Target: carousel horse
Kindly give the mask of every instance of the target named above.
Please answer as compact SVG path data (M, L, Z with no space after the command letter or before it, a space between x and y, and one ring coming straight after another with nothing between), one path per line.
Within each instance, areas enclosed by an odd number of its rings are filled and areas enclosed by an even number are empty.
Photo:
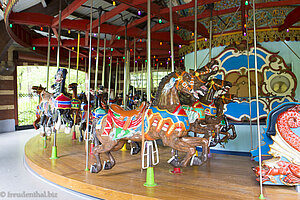
M66 69L58 69L57 73L55 76L55 81L56 83L51 87L56 90L54 94L48 92L44 90L40 93L41 99L41 101L38 107L38 108L40 115L40 123L43 127L43 133L40 134L45 134L47 131L49 136L51 133L51 127L55 124L56 126L54 130L59 130L59 128L61 124L61 119L62 119L66 122L67 122L69 127L72 127L73 123L73 121L70 115L71 101L71 99L67 97L63 94L64 92L64 86L65 82L64 82L66 75Z
M89 170L93 173L97 173L102 170L102 166L100 154L105 152L110 159L104 163L103 169L107 170L112 168L115 164L115 160L110 152L120 150L124 144L128 140L140 142L145 138L145 140L154 140L161 139L164 145L169 146L174 149L179 151L186 152L186 155L182 161L176 161L169 163L176 167L186 167L196 151L196 146L202 146L203 150L201 157L195 156L191 165L200 165L207 160L208 141L206 138L192 137L188 137L189 122L187 116L180 103L178 95L178 91L197 96L206 94L207 90L206 86L198 80L194 73L192 74L182 71L180 73L172 72L163 78L159 85L155 100L153 105L149 106L144 102L138 109L134 110L126 111L118 105L111 105L107 115L98 120L94 138L98 140L96 145L93 149L93 153L97 161Z
M99 108L100 106L101 109L108 110L107 100L108 98L108 94L109 93L105 92L103 85L102 88L100 85L100 88L96 94L97 94L96 97L96 108Z
M191 124L190 131L194 132L195 136L198 134L204 134L204 138L209 138L213 136L214 140L210 140L210 147L215 146L220 143L228 140L225 139L233 139L237 136L233 125L229 125L226 117L223 112L224 105L232 101L231 96L226 94L228 92L232 85L230 82L218 79L211 79L206 85L209 89L207 94L197 99L193 98L183 98L181 94L181 102L185 104L183 107L188 115ZM225 137L220 140L219 134L228 135ZM232 136L227 132L231 129L233 132ZM224 124L224 120L228 124Z
M72 83L68 85L68 89L71 90L72 90L71 108L71 109L70 113L72 117L73 115L74 122L73 127L74 125L74 131L76 134L76 125L79 125L79 123L81 119L80 113L81 103L80 99L78 97L77 92L77 88L78 84L76 83Z
M96 96L94 92L90 92L90 94L92 98L90 99L95 99L95 101L96 105L100 105L98 107L93 110L92 109L93 106L92 105L93 101L90 101L90 105L89 122L89 126L91 129L94 119L96 120L103 116L107 113L105 109L106 104L100 96L96 97L94 96ZM88 100L86 95L83 91L79 96L79 98L81 101L81 107L79 128L80 134L79 141L82 142L83 140L83 132L85 132L87 127L87 121L88 117L87 113L88 109ZM101 101L98 100L101 99Z
M36 130L39 129L40 125L41 114L42 114L41 112L40 105L38 105L36 111L36 119L33 123L33 125ZM44 92L46 88L45 88L40 85L41 86L32 86L32 88L33 92L39 95L39 102L43 101L42 100L42 96L41 94L43 90Z
M68 89L71 90L72 90L71 108L71 115L75 116L74 117L74 123L77 124L80 120L80 116L79 114L81 101L80 100L78 97L77 92L77 88L78 84L76 83L72 83L68 85Z
M81 101L80 113L79 117L80 115L79 129L80 133L79 142L82 142L83 140L83 131L84 133L86 129L87 115L88 105L88 101L86 96L84 92L82 92L79 96L80 101ZM91 104L90 107L91 109ZM91 118L91 115L90 116Z
M56 126L55 125L55 130L59 130L62 121L66 124L65 133L70 133L72 127L74 122L71 116L71 100L67 95L65 89L65 82L67 71L66 69L59 68L56 75L55 76L55 82L56 83L51 86L55 91L51 100L52 100L53 104L52 103L53 115L53 120Z
M234 95L230 94L224 94L220 96L219 96L214 99L214 104L217 110L215 115L205 115L204 119L202 120L198 120L198 119L193 123L191 123L190 131L194 132L195 136L197 134L204 134L205 139L206 138L210 138L211 136L213 140L210 141L210 145L208 146L213 147L217 145L217 144L221 144L228 141L229 139L232 140L236 138L236 133L234 125L228 123L228 119L224 113L224 106L229 103L233 101L235 99ZM226 135L222 138L220 138L220 135ZM232 136L229 132L230 129L232 132Z

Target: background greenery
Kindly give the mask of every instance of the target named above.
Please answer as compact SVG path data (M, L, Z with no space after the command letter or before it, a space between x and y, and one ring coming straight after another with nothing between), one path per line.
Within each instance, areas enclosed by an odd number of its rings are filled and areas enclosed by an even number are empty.
M32 125L32 124L36 118L35 113L36 108L39 103L39 99L38 95L34 94L31 90L32 86L39 86L40 84L44 87L46 87L47 77L47 68L44 66L17 66L17 80L18 102L18 114L19 126L28 125ZM78 77L78 93L85 91L84 87L85 79L85 73L79 70ZM49 74L49 87L48 92L53 92L50 85L54 84L54 77L56 73L57 69L56 67L50 67ZM69 77L69 73L67 74L66 83L66 87L70 83L76 82L76 70L71 69L70 78Z

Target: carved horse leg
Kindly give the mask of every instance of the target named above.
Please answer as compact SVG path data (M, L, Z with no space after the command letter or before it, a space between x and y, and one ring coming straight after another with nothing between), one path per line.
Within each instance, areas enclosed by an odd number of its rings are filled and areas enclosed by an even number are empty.
M117 151L121 149L126 141L124 140L119 140L119 141L116 146L115 146L111 149L113 150L106 152L107 157L108 155L109 160L105 162L104 166L103 167L104 170L108 170L113 168L115 166L116 162L114 158L111 153L111 151L115 151Z
M83 140L83 136L82 131L83 133L86 129L86 120L85 119L81 121L80 124L79 129L80 133L79 142L82 142Z
M40 115L38 115L36 120L33 122L33 127L34 125L35 130L38 130L40 126L39 124L41 116L40 118Z
M110 152L111 151L116 150L122 148L123 145L125 141L115 140L114 140L108 135L102 135L103 132L107 122L106 120L107 116L104 116L101 123L101 129L97 129L95 133L95 140L96 138L98 144L101 143L101 145L98 145L94 147L92 151L93 151L94 156L96 157L97 163L91 166L90 172L93 173L97 173L101 171L102 170L102 166L100 156L101 153L106 153L109 158L109 162L107 161L104 166L104 169L110 169L115 165L115 161L113 157Z
M225 131L221 130L220 134L226 135L219 141L222 142L226 142L224 141L231 139L229 140L234 140L237 136L235 129L235 126L233 125L228 125L230 126L226 127ZM227 131L232 130L232 135Z
M191 165L200 165L207 161L208 155L208 148L209 142L207 138L193 137L181 137L183 138L179 138L188 144L194 147L198 146L202 146L202 152L201 157L197 157L195 156Z
M173 133L170 137L162 137L163 144L169 146L174 149L182 152L186 152L187 153L183 160L179 163L180 162L172 162L169 164L171 164L175 167L186 167L189 161L192 157L195 154L196 150L195 146L192 146L185 142L182 138L178 138L177 136L178 135Z
M109 158L110 163L108 162L105 163L104 168L105 169L110 169L114 166L115 162L115 161L110 152L118 143L118 141L114 141L109 137L111 136L101 136L101 140L99 137L101 144L102 145L95 146L93 149L93 153L96 158L97 161L98 162L91 166L90 172L93 173L97 173L101 171L102 170L102 166L100 156L101 153L106 153Z
M235 131L235 126L231 124L230 126L229 124L229 129L227 130L230 130L231 129L233 134L228 138L232 140L235 139L237 137L236 130Z

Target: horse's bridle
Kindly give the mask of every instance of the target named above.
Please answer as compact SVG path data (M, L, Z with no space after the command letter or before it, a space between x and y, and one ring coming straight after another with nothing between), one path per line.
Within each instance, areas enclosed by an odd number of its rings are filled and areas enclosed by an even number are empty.
M199 72L201 73L195 71L195 75L200 82L205 83L199 76L209 74L207 73L211 73L210 72L209 66L208 68L205 64L204 68L207 70L203 72Z
M222 101L225 105L226 104L225 100L231 100L232 98L231 97L232 95L230 93L229 98L225 97L225 95L222 95L221 99L222 97Z
M224 86L224 81L223 79L221 85L216 83L215 81L211 80L210 84L210 88L208 89L211 89L213 87L214 90L217 90L216 86L220 88L223 88Z
M178 89L179 84L183 85L181 86L189 90L190 91L192 91L194 87L194 77L192 74L191 81L188 83L184 81L183 82L183 77L185 73L188 73L184 71L183 71L180 76L178 73L176 73L177 79L178 80L176 85L176 89Z

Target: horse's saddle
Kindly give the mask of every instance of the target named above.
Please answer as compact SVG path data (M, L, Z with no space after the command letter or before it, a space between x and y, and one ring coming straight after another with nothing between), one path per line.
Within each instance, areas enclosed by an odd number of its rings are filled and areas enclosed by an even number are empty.
M81 103L79 99L77 99L73 98L71 101L71 109L80 109L80 103Z
M125 110L121 107L115 104L112 104L110 108L111 111L115 114L119 116L118 119L118 120L123 121L125 122L123 126L123 130L127 130L128 129L130 125L132 120L134 119L138 119L140 117L144 110L146 106L146 102L143 102L139 108L135 110L129 110L127 111Z
M140 107L134 110L127 110L129 111L124 110L121 106L114 104L112 104L110 109L115 113L125 118L127 117L130 118L136 117L137 118L141 113L143 109L146 105L146 102L143 102L140 106Z

